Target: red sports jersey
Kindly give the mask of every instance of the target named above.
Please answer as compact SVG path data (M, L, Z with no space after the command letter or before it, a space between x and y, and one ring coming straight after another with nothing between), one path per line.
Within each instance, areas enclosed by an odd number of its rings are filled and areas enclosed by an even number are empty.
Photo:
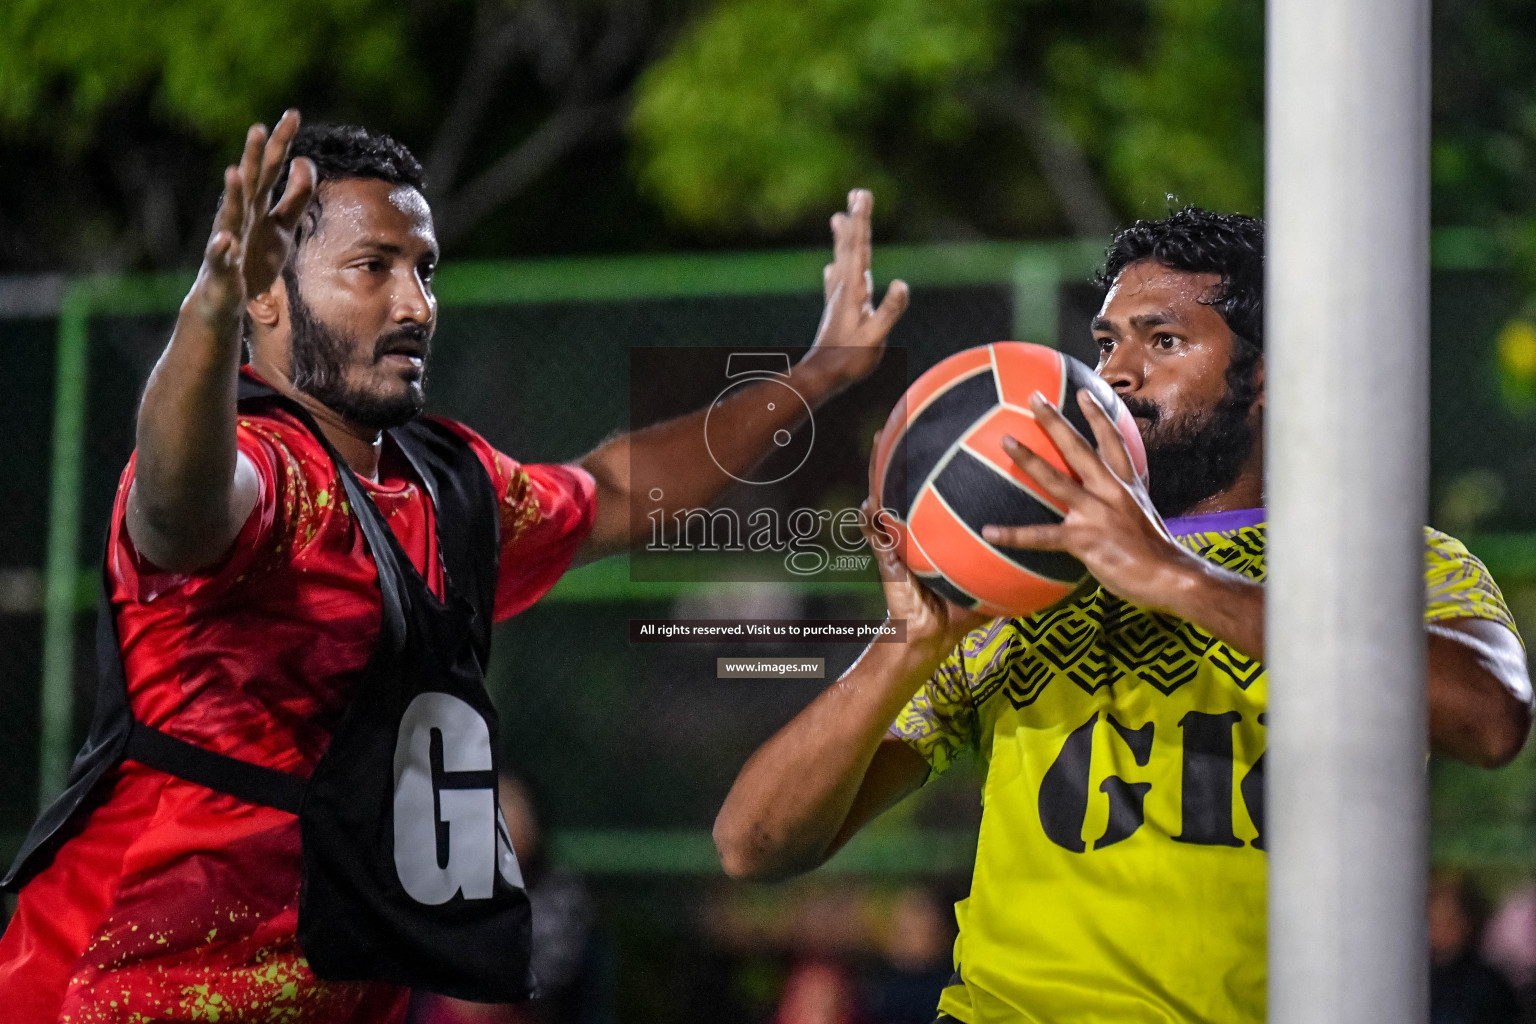
M23 889L16 913L0 942L0 1003L7 1024L245 1020L258 1019L303 1024L374 1024L404 1019L407 993L379 983L328 983L315 979L295 941L300 869L298 819L285 812L240 801L129 761L117 773L110 796L49 866ZM108 569L132 711L145 724L225 755L307 776L318 761L375 644L381 605L376 572L333 465L321 445L291 415L275 411L239 419L237 442L260 476L259 499L230 554L217 566L190 575L163 572L137 556L125 529L125 504L135 461L124 470L114 509ZM518 465L461 424L448 423L478 454L500 496L501 552L495 617L505 619L530 606L555 583L590 530L595 513L594 482L579 466ZM443 588L432 506L401 455L387 444L376 484L363 482L415 565L439 596Z

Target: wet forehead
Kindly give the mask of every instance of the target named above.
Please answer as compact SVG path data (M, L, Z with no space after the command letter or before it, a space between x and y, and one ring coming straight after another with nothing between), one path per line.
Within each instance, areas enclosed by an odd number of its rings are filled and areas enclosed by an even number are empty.
M1209 317L1221 318L1212 308L1202 302L1220 283L1220 275L1213 273L1198 273L1176 270L1150 260L1142 260L1124 268L1106 294L1094 324L1124 325L1153 318L1167 322L1200 322Z
M436 253L437 244L429 205L419 191L408 185L394 185L379 179L344 179L322 183L319 199L323 212L313 240L326 247L345 248L372 243Z

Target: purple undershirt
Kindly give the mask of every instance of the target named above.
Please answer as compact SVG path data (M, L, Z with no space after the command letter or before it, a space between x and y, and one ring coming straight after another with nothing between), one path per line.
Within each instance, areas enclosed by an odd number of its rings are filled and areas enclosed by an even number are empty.
M1225 533L1252 526L1265 522L1266 512L1265 508L1252 508L1206 514L1171 518L1164 521L1170 533L1176 536L1184 536L1192 534L1218 532Z

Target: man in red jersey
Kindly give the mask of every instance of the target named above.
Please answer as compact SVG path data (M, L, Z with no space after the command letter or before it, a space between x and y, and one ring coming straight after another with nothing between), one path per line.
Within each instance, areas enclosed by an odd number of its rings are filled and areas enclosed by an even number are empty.
M106 562L102 689L91 740L76 763L66 800L38 824L9 880L21 887L18 909L0 944L0 1005L9 1024L261 1020L339 1024L403 1020L408 984L435 977L452 994L495 991L502 940L527 928L520 873L483 781L493 767L494 723L479 674L489 640L486 623L526 609L573 563L625 551L644 531L630 516L631 489L661 487L672 508L701 507L771 448L774 432L796 426L791 408L768 414L748 395L715 408L732 447L708 457L699 413L605 442L577 465L520 465L461 424L418 417L437 310L430 283L439 256L419 163L394 140L355 128L300 132L292 110L271 131L252 127L239 165L231 167L203 263L142 399L134 454L119 484ZM826 274L827 309L814 346L790 379L812 407L871 371L908 296L899 281L875 309L868 280L870 194L857 191L833 222L836 255ZM506 990L525 992L525 954L505 956Z

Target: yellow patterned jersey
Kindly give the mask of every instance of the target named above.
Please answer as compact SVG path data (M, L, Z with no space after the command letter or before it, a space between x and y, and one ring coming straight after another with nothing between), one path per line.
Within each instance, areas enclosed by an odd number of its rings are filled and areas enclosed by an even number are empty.
M970 634L901 713L891 730L925 757L936 774L967 749L984 765L983 812L970 896L957 906L956 972L938 1008L967 1024L1009 1021L1045 1024L1259 1024L1265 1019L1266 875L1263 779L1267 691L1264 667L1186 621L1138 609L1099 589L1026 619L997 619ZM1452 537L1429 530L1426 548L1427 621L1480 617L1515 627L1500 592L1483 565ZM1261 509L1169 521L1175 537L1199 555L1256 580L1263 580L1265 535Z

